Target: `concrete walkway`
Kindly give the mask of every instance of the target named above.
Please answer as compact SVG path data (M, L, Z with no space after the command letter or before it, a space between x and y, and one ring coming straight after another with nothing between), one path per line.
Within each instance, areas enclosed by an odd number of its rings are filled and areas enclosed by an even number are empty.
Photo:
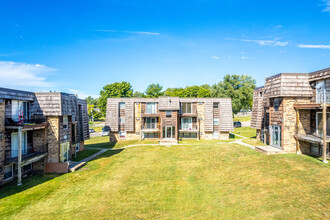
M106 149L102 148L103 149L97 148L100 149L100 151L90 156L85 158L80 161L71 161L69 165L69 172L73 172L78 169L85 165L86 163L87 162L95 158L105 152L109 150L110 149ZM96 148L92 148L95 149L96 149Z

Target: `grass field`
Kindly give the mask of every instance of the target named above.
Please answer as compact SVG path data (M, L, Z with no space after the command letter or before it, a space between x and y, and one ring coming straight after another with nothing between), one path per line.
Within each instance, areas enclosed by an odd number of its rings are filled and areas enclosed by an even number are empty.
M169 147L159 146L141 146L108 151L89 163L77 172L60 175L31 176L23 179L23 186L18 187L14 184L3 186L0 190L0 219L153 219L157 218L166 219L252 219L328 219L330 214L330 165L325 165L317 159L306 156L293 154L268 156L242 146L234 144L202 143L205 145L181 145ZM92 138L86 146L99 145L102 140L97 138Z
M244 122L251 121L251 116L243 116L239 117L234 117L233 119L234 123L236 121Z
M82 151L77 152L77 156L75 157L73 157L72 161L79 161L96 153L100 151L101 150L95 149L85 149Z

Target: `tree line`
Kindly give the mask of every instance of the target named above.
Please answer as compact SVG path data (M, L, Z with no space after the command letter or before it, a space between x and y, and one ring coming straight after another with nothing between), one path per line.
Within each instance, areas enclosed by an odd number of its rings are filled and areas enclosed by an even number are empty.
M86 98L89 115L94 117L96 119L105 115L106 111L107 98L131 97L150 98L154 98L162 96L196 98L207 98L205 97L223 98L227 97L232 99L233 114L243 110L251 109L253 100L253 92L256 85L256 80L248 75L226 75L223 80L212 85L205 84L198 86L188 86L184 88L167 88L164 92L162 87L159 83L149 85L144 92L133 91L132 85L128 82L117 82L105 85L100 92L100 98L94 98L90 96ZM101 111L99 112L95 111L96 106Z

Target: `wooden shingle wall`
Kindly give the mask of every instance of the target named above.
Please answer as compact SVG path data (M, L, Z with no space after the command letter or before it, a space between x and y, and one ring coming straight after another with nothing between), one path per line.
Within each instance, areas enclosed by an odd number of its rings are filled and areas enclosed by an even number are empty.
M77 98L76 96L71 94L61 93L61 105L62 115L66 115L75 116L77 112Z
M4 88L0 88L0 98L7 99L17 100L28 101L34 101L35 99L35 94L32 92L23 91L10 89Z
M158 110L180 110L179 98L177 97L160 97L158 102L159 102L158 108L160 109Z
M264 104L263 100L264 94L264 87L259 87L254 90L253 99L252 113L251 122L251 127L257 129L261 129L264 115L264 108L263 104Z
M133 100L129 100L125 102L125 130L131 132L135 131L134 130L135 120L135 113L134 102Z
M204 106L204 130L207 132L213 132L213 101L211 100L206 100Z
M61 116L62 111L61 108L61 94L57 92L48 92L44 93L35 93L36 97L36 100L33 105L33 112L36 114L42 114L46 116Z
M117 100L112 99L108 99L107 102L106 120L106 126L109 126L112 132L118 132L118 128L119 124L118 119L118 114L119 107L118 105L119 101Z
M220 125L220 131L233 131L233 125L232 108L232 104L231 99L227 98L226 98L218 100L220 101L219 105L220 111L220 121L219 119Z
M80 105L81 105L82 117L82 124L83 136L84 140L86 140L90 138L89 131L89 122L88 113L87 104L85 100L81 99L77 99L77 104ZM80 117L77 114L76 118L78 121ZM79 135L77 132L77 137L79 137ZM78 114L78 109L77 112ZM82 141L81 139L80 141Z

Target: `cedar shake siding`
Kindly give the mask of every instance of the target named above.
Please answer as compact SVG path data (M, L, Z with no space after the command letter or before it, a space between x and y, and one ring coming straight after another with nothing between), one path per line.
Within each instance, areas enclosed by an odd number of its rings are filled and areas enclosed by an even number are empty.
M190 98L168 97L160 97L158 98L108 98L107 104L106 125L110 127L111 131L110 136L110 142L115 142L120 140L143 139L152 138L161 140L166 139L178 140L180 138L211 139L229 139L229 132L233 130L232 107L230 98ZM125 109L120 109L120 103L125 103ZM153 110L147 112L147 104L150 109L152 105ZM121 123L124 116L125 122L124 127ZM213 123L216 117L216 124Z
M321 70L310 73L282 73L266 78L264 87L256 88L253 95L253 102L251 123L251 127L257 129L256 134L257 138L266 143L273 145L277 137L277 133L273 130L274 126L279 126L280 130L279 132L280 146L276 146L288 152L294 152L321 156L324 143L326 143L326 148L328 152L330 140L330 116L327 115L326 129L328 134L324 138L323 131L323 110L329 112L330 100L330 68ZM324 156L329 157L329 152Z
M41 92L37 93L8 89L4 88L0 88L0 135L2 139L0 137L0 185L14 180L17 175L18 159L17 139L18 133L18 128L21 128L23 141L22 145L23 153L22 157L23 171L22 176L35 172L44 173L48 171L55 172L68 172L68 169L62 169L68 166L68 162L63 162L63 154L61 144L66 144L68 159L69 160L75 151L77 144L81 145L80 149L84 149L84 141L89 139L89 130L87 110L87 105L85 100L78 99L75 95L58 92ZM13 176L9 171L13 170Z

